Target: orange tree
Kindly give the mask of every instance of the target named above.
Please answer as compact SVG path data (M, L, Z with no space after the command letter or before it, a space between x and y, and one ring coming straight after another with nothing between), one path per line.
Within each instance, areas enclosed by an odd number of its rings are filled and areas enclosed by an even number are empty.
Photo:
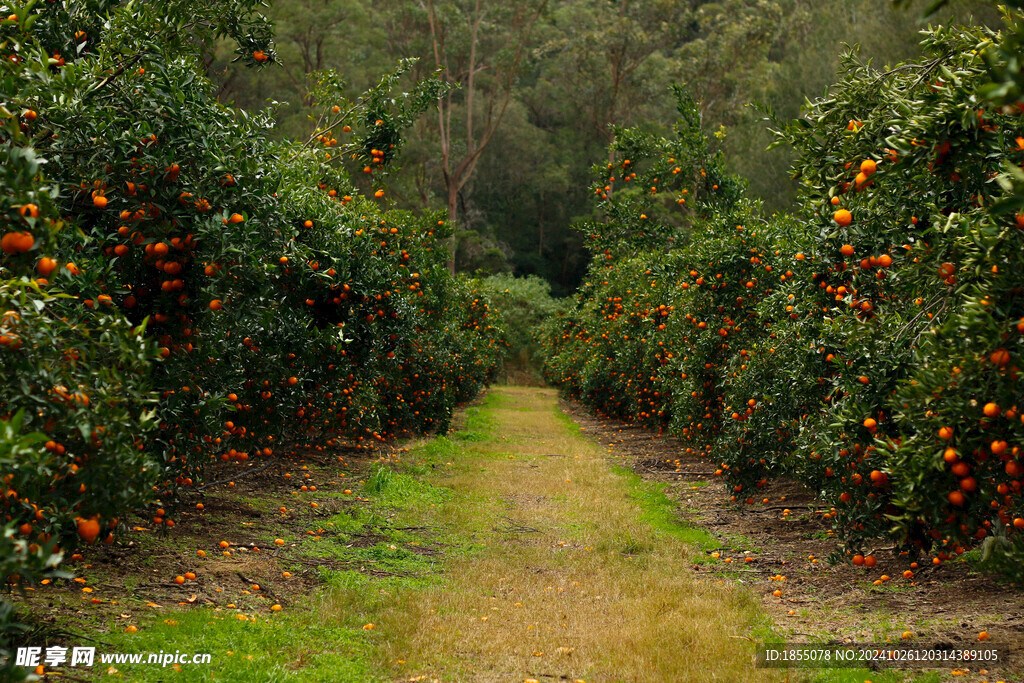
M546 372L552 380L566 385L570 394L613 416L664 426L668 418L664 408L670 396L670 386L655 387L661 381L656 371L678 355L679 349L665 344L666 323L675 310L670 301L681 285L675 271L664 264L688 243L693 220L720 211L728 211L740 193L738 181L722 172L720 159L709 150L700 128L696 104L681 90L677 90L680 117L671 140L656 137L636 129L617 130L610 156L617 162L594 167L592 191L605 218L582 226L595 257L575 306L558 317L549 327Z
M210 459L243 462L316 438L366 444L402 433L446 430L454 405L470 398L495 375L501 356L500 327L489 323L488 300L448 274L438 244L451 230L439 216L419 217L387 210L382 178L401 146L401 132L444 91L436 79L418 83L406 97L393 94L408 62L354 102L345 98L334 74L314 74L319 121L308 141L270 143L271 112L249 115L218 104L200 70L199 49L214 36L235 40L240 58L257 67L274 62L273 45L255 0L209 3L186 0L158 3L93 2L15 3L0 27L4 169L0 172L3 252L0 256L0 354L5 374L0 393L5 530L1 548L5 576L31 582L56 548L106 539L128 511L150 504L154 523L170 528L179 491L199 483ZM357 191L351 172L371 181L372 199Z
M1018 347L1020 233L1015 220L991 215L989 208L1002 191L995 180L1004 163L1020 164L1024 157L1019 119L979 107L977 90L987 81L983 55L993 37L982 32L944 28L930 33L921 44L929 59L882 75L850 60L844 78L805 114L805 124L789 126L782 135L798 150L806 219L818 237L810 254L817 266L799 296L816 312L819 351L832 359L827 409L808 416L798 437L800 456L794 471L836 506L838 529L855 551L875 537L890 531L908 551L935 550L940 560L992 534L1005 535L1020 512L1016 409L1019 398L1013 367Z
M1000 57L1013 53L1000 37L978 30L938 28L923 39L924 60L881 74L848 55L840 82L778 134L798 152L795 171L803 192L795 217L763 219L748 202L719 202L680 220L665 214L666 205L657 200L665 169L647 175L635 200L609 211L609 225L590 229L597 246L589 284L549 337L549 374L576 396L620 417L667 425L697 451L719 462L737 499L754 502L749 490L780 474L791 474L822 495L853 560L859 562L873 539L890 535L906 553L933 552L937 563L984 540L984 552L1004 571L1019 578L1022 537L1019 364L1021 325L1022 216L1015 169L1024 161L1024 138L1016 104L985 109L977 104L992 96ZM684 158L673 143L650 140L646 157ZM707 146L691 137L690 152L700 158ZM610 182L594 190L607 203Z

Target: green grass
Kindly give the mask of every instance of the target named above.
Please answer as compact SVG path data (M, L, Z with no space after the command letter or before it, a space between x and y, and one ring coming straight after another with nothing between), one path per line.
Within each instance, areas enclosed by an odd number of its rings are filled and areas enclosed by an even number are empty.
M415 550L443 544L446 556L471 553L477 546L445 529L425 528L424 520L439 518L439 510L456 503L453 490L424 482L420 477L429 474L435 478L463 452L459 442L487 440L491 421L472 407L464 419L467 430L427 441L410 451L399 466L380 464L368 474L360 494L370 502L366 505L350 507L319 523L327 532L319 539L302 534L285 540L298 542L301 556L326 561L317 571L323 584L302 600L276 613L221 608L162 612L157 616L141 619L138 633L125 634L123 624L113 623L100 650L115 653L211 653L212 664L182 665L180 673L157 665L114 664L128 680L161 681L169 677L181 681L236 680L283 681L365 681L388 680L375 656L377 631L362 628L375 620L390 597L403 590L421 588L443 579L440 555ZM241 500L255 508L274 507L271 502L252 498ZM349 495L320 492L321 497L353 498ZM357 547L365 539L373 543Z
M103 641L111 645L98 645L97 652L150 654L162 652L210 653L211 664L181 665L180 673L154 664L113 665L132 680L210 681L212 676L219 680L290 681L367 681L383 680L368 659L374 633L361 628L370 614L353 613L345 620L320 620L315 617L321 602L331 598L324 596L311 597L308 609L280 612L268 617L255 615L242 622L233 611L198 610L170 615L165 619L159 619L137 633L112 632L103 636ZM98 662L95 668L106 671Z
M640 521L647 524L656 530L686 543L698 550L706 552L718 547L721 543L705 529L688 525L676 515L677 506L666 494L667 484L645 481L638 475L620 466L614 466L614 471L628 482L630 498L641 507Z

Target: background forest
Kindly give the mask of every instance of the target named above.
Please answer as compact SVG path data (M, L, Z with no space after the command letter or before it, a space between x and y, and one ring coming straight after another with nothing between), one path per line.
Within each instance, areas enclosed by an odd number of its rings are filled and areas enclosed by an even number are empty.
M815 99L832 80L844 45L859 47L861 57L881 66L916 56L925 1L896 9L886 0L524 0L512 4L474 0L274 0L269 10L277 40L273 63L257 71L233 62L229 45L205 55L208 73L219 86L219 100L251 110L274 107L280 136L295 137L309 130L312 94L322 83L321 70L336 69L345 77L345 93L361 93L405 57L419 58L409 78L422 78L440 69L441 78L461 85L416 123L400 161L404 170L388 178L388 196L395 207L417 211L447 209L457 225L457 269L462 272L534 274L549 280L555 295L566 295L576 288L589 260L574 223L595 217L587 190L590 166L602 160L618 126L643 126L660 135L675 117L671 83L685 83L699 104L703 127L721 147L729 170L740 174L769 210L786 211L794 195L789 149L764 150L771 140L755 102L774 110L783 119L797 116L806 98ZM958 0L947 5L932 21L999 25L999 14L989 2Z

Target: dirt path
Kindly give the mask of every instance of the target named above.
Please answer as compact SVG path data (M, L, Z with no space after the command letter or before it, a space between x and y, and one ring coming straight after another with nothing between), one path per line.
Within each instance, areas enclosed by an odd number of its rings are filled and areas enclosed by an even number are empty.
M608 681L771 680L773 672L752 668L753 636L764 623L748 594L713 579L701 579L690 572L691 550L667 525L648 522L638 499L644 491L636 479L613 471L602 448L579 433L579 428L558 410L555 390L531 388L494 388L478 414L487 427L464 441L443 483L457 494L437 515L449 526L471 536L476 547L470 560L451 559L441 585L403 592L377 625L400 680L487 681L562 680Z

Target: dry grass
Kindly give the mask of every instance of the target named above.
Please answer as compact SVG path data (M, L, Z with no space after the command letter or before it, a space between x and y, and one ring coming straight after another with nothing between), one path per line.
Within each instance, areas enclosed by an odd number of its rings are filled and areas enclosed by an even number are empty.
M420 675L446 681L508 681L558 678L611 681L771 680L776 674L751 667L753 644L748 638L757 610L745 594L719 582L699 581L689 569L687 546L639 520L641 511L631 497L629 483L611 470L600 447L569 428L559 416L553 390L521 387L495 389L486 411L495 424L492 440L466 443L466 451L444 483L461 494L441 518L454 526L474 529L483 548L468 561L452 561L440 587L404 592L386 610L379 626L388 636L384 652L390 671L401 681ZM458 500L465 494L482 503L468 506Z

